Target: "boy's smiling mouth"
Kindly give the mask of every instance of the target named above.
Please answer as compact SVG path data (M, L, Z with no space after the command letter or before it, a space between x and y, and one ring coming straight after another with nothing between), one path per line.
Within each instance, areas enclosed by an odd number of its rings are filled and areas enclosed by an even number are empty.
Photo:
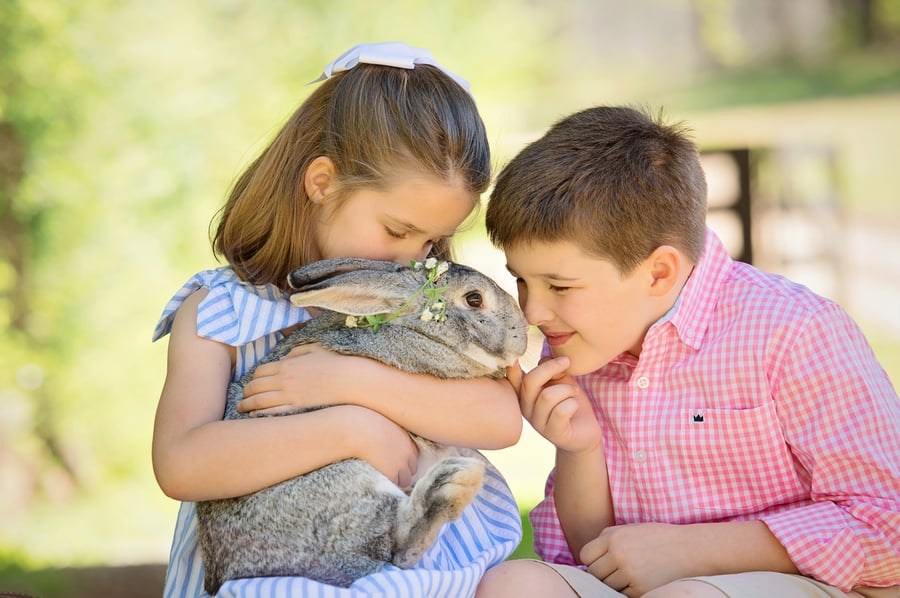
M573 332L554 332L541 330L550 346L560 346L565 344L571 338L576 334Z

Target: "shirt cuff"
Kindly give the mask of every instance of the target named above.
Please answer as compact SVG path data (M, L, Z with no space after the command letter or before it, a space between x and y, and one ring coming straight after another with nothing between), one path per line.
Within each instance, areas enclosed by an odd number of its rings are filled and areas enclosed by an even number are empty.
M821 502L810 505L766 516L761 519L785 548L794 564L801 573L848 592L859 583L865 566L866 556L859 538L854 532L848 516L832 502Z

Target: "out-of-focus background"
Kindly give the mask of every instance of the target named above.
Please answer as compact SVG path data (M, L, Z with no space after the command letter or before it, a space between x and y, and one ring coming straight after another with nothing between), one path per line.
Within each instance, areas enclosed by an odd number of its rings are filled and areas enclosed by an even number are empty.
M444 66L468 78L484 115L498 168L557 119L573 111L600 103L640 103L691 124L710 179L710 223L725 237L734 255L794 278L841 302L860 323L895 384L900 378L900 207L900 3L893 0L596 0L457 0L448 2L323 0L80 0L3 0L0 4L0 521L0 589L44 596L158 596L177 506L161 494L153 479L149 455L152 420L164 374L166 342L149 342L162 306L193 272L216 265L208 244L208 226L234 178L306 96L324 64L359 41L401 41L428 48ZM507 475L524 512L538 500L553 457L551 446L527 429L519 446L488 454ZM506 285L501 256L491 248L478 221L460 238L459 259L488 270Z

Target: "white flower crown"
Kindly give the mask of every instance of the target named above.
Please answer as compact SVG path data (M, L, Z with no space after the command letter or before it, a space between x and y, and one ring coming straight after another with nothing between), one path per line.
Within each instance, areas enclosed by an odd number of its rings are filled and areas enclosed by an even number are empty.
M410 267L416 270L426 269L426 279L422 284L407 300L403 305L393 312L360 316L348 315L345 320L345 328L371 328L374 333L378 332L381 327L402 315L418 295L422 294L426 296L425 308L418 317L423 321L431 321L442 322L446 320L446 304L442 296L448 287L438 287L436 282L449 268L449 263L445 261L438 261L435 257L431 257L422 262L411 260Z

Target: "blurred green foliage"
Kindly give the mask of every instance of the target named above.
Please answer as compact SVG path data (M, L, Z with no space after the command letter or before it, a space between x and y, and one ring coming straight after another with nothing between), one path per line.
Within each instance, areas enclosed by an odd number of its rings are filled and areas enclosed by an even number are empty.
M169 296L195 271L216 265L209 248L207 228L234 178L310 90L304 85L318 76L320 67L354 43L397 39L430 49L441 63L472 81L500 164L533 132L588 102L657 99L682 109L900 90L896 43L900 22L896 2L878 1L880 37L864 44L847 28L835 30L833 49L810 66L783 56L756 64L728 65L729 28L707 26L697 41L713 59L711 68L668 88L667 64L639 72L598 48L578 46L577 13L564 14L558 4L515 0L459 0L437 3L402 0L368 3L351 0L200 0L195 2L120 0L6 0L0 3L0 334L0 505L5 518L0 537L0 563L76 563L165 559L177 504L163 497L153 481L149 453L153 414L165 372L165 343L150 344L152 329ZM689 8L687 0L656 0L655 5ZM897 350L890 339L879 350Z

